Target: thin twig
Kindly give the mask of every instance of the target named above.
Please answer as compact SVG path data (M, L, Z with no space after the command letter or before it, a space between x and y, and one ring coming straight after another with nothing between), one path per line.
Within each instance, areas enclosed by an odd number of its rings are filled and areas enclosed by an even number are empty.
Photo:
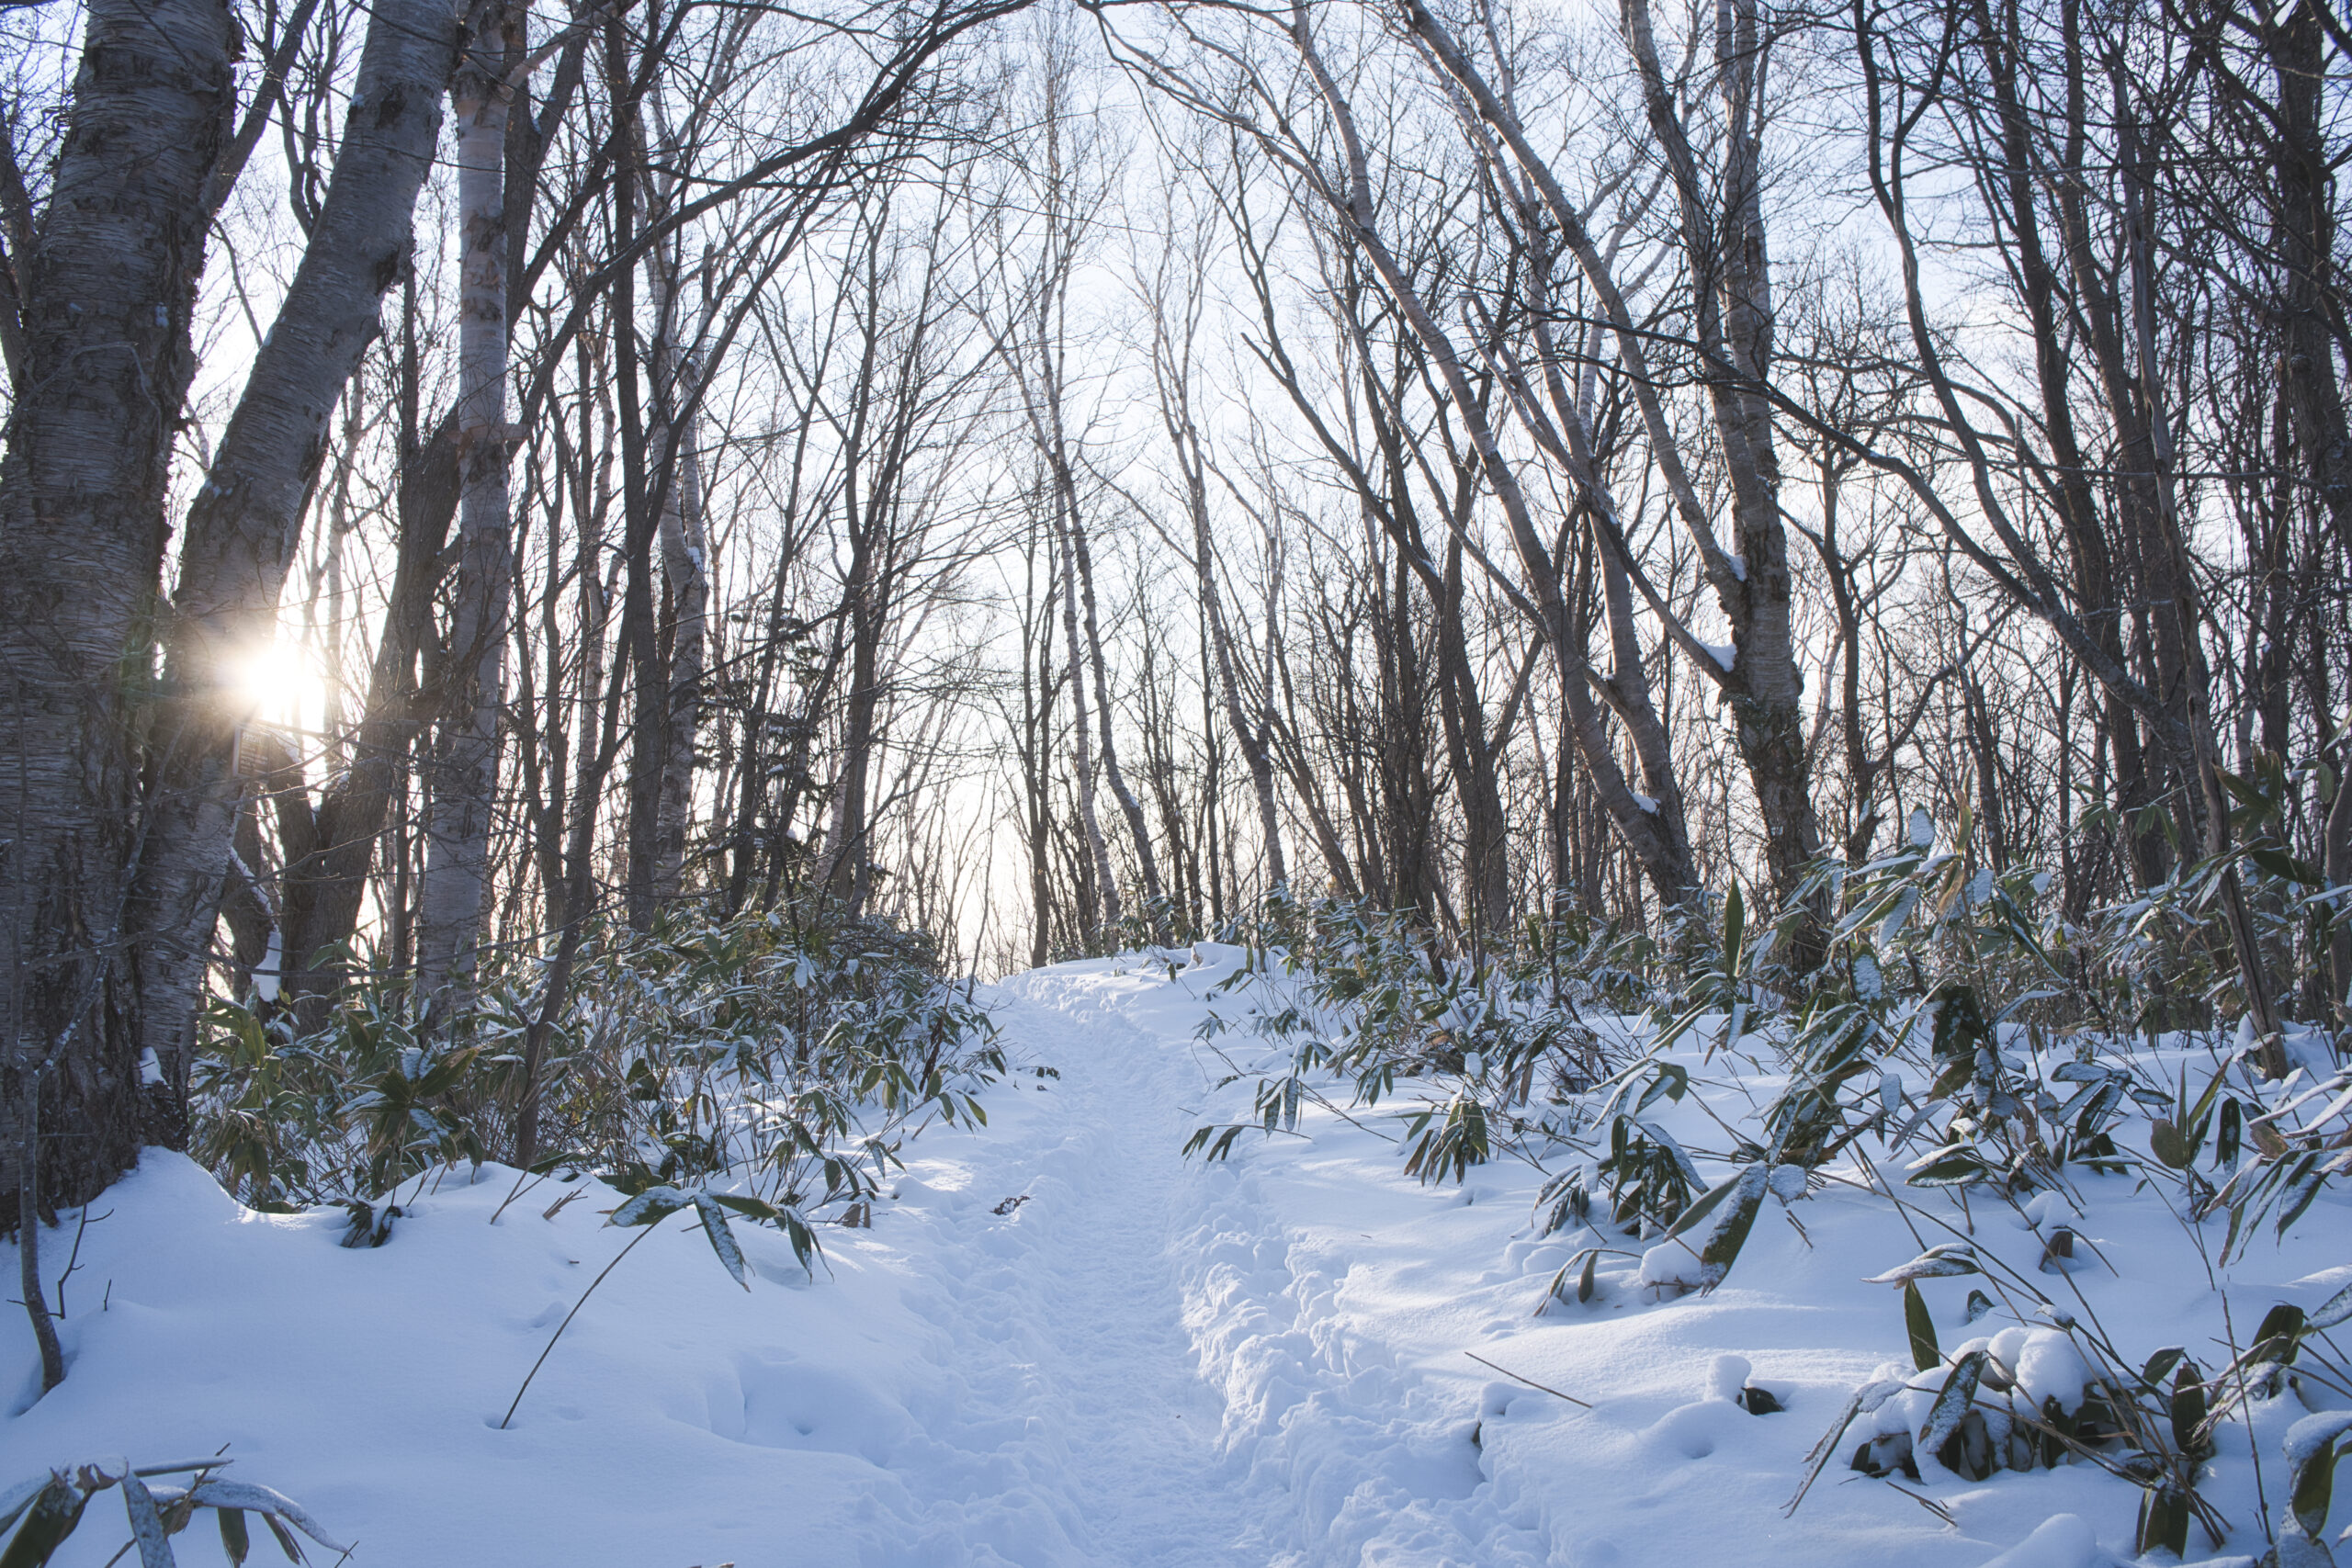
M1589 1410L1594 1408L1590 1404L1507 1369L1474 1352L1464 1350L1464 1355L1515 1381L1564 1400L1581 1408Z
M516 1184L507 1197L493 1213L489 1222L493 1226L508 1207L526 1191L530 1190L546 1179L543 1174L533 1179L534 1173L525 1170L518 1172Z
M1925 1495L1914 1492L1891 1481L1884 1483L1899 1493L1910 1498L1942 1521L1947 1527L1957 1528L1956 1517L1948 1506Z
M526 1377L499 1426L500 1430L506 1429L524 1394L565 1330L594 1291L628 1254L655 1230L656 1224L649 1224L605 1265L560 1324Z
M2220 1298L2238 1388L2240 1407L2246 1412L2246 1427L2259 1514L2267 1543L2275 1547L2277 1540L2263 1484L2258 1436L2255 1428L2251 1401L2245 1380L2244 1356L2236 1339L2229 1298L2224 1291Z

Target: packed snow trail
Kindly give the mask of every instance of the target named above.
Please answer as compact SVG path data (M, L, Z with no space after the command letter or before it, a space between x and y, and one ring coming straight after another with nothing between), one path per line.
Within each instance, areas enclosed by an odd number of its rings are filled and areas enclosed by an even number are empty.
M1437 1394L1396 1368L1395 1352L1342 1328L1330 1310L1340 1285L1299 1252L1243 1164L1205 1168L1181 1154L1225 1071L1194 1040L1212 988L1243 961L1238 950L1204 948L1151 958L1092 961L1018 976L998 987L1000 1024L1019 1062L1032 1055L1058 1071L1065 1141L1042 1158L1047 1173L1022 1209L1046 1233L1032 1258L1050 1294L1039 1316L1057 1340L1040 1374L1068 1382L1069 1492L1096 1535L1087 1562L1104 1564L1330 1564L1385 1562L1509 1568L1548 1561L1532 1535L1498 1516L1472 1438L1478 1378L1467 1365ZM1443 1195L1430 1205L1458 1212L1459 1195Z
M998 1547L1009 1561L1133 1564L1136 1568L1215 1568L1269 1561L1262 1523L1220 1445L1221 1404L1199 1379L1168 1243L1176 1190L1184 1177L1179 1100L1198 1100L1198 1074L1179 1096L1180 1075L1129 1030L1104 1020L1092 1027L1021 997L996 1014L1016 1067L1015 1089L1051 1105L1007 1106L1011 1094L995 1094L995 1136L970 1152L969 1185L950 1196L912 1179L899 1184L899 1206L945 1205L962 1235L935 1253L935 1285L909 1300L940 1332L939 1373L968 1409L937 1413L941 1436L983 1444L990 1412L1019 1413L1024 1427L1008 1457L1021 1483L996 1498L934 1498L938 1517L966 1527L987 1512L1054 1523L1018 1545ZM931 1548L953 1554L944 1534Z

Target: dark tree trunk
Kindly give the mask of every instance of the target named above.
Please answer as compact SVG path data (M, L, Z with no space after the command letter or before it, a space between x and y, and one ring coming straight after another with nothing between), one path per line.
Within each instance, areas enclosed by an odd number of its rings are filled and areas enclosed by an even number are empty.
M191 314L206 250L206 192L229 125L233 21L220 0L93 0L51 189L29 256L19 255L25 367L0 468L0 995L6 1052L0 1097L12 1128L29 1125L28 1097L40 1094L41 1205L84 1201L134 1163L142 1142L178 1139L184 1127L168 1085L144 1071L130 890L146 845L136 760L153 691L165 497L177 414L192 374ZM0 1183L22 1185L22 1143L12 1138L0 1155Z
M379 333L382 295L409 266L414 203L434 154L440 124L439 100L453 66L453 18L431 0L383 0L375 9L334 172L288 295L263 344L187 522L167 635L164 692L150 749L146 843L132 902L144 1038L175 1097L186 1096L206 957L231 863L230 841L240 794L239 752L254 750L238 669L273 642L285 579L326 447L328 422L364 352ZM297 821L294 848L306 857L317 842L316 825L294 777L281 782L282 809Z

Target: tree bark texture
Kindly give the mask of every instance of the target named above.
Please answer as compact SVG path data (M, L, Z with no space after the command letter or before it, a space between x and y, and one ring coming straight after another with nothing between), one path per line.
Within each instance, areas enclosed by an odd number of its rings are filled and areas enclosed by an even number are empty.
M206 957L219 908L241 791L239 754L254 755L245 667L274 642L280 598L338 400L379 330L382 296L410 265L413 208L438 141L441 96L453 64L454 20L435 0L379 0L373 15L333 176L297 272L187 519L176 589L165 624L165 679L152 740L145 849L131 902L143 1034L175 1098L186 1096Z
M1553 650L1570 730L1591 776L1596 795L1666 908L1680 904L1699 883L1686 836L1662 817L1657 796L1645 806L1626 783L1607 726L1592 695L1586 626L1570 613L1561 592L1558 568L1537 529L1524 491L1488 421L1454 344L1431 315L1374 225L1369 165L1347 99L1314 45L1305 7L1294 6L1292 35L1340 133L1346 163L1344 188L1326 195L1441 373L1507 521L1538 624Z
M458 200L461 238L458 456L460 474L458 587L451 618L447 666L450 678L429 782L432 793L426 821L427 863L419 918L418 987L430 996L472 974L478 963L498 772L498 716L504 694L512 559L507 406L508 272L505 161L513 90L504 82L509 61L519 55L522 16L501 0L480 0L468 12L466 44L451 90L458 124Z
M192 373L191 317L206 249L205 190L229 127L233 21L220 0L93 0L50 197L29 257L21 257L24 370L0 468L0 995L6 1054L0 1086L10 1125L28 1124L27 1097L40 1095L41 1191L45 1203L82 1202L134 1163L141 1143L179 1132L169 1094L143 1073L129 895L146 839L136 777L139 739L152 719L166 485L180 408ZM17 1187L23 1159L11 1148L2 1182Z
M707 664L708 581L708 542L704 522L704 485L692 412L697 400L699 362L691 348L694 334L684 321L673 261L663 246L648 253L647 274L657 326L650 359L654 387L652 448L666 472L659 512L659 537L666 597L666 697L651 880L654 903L666 906L681 894L694 791L695 749Z

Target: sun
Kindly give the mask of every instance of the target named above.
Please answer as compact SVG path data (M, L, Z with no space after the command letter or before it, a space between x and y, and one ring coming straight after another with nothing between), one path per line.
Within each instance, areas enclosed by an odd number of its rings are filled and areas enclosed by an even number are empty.
M323 709L326 682L311 649L301 641L281 638L251 649L231 661L227 684L233 705L254 720L298 727L317 721Z

